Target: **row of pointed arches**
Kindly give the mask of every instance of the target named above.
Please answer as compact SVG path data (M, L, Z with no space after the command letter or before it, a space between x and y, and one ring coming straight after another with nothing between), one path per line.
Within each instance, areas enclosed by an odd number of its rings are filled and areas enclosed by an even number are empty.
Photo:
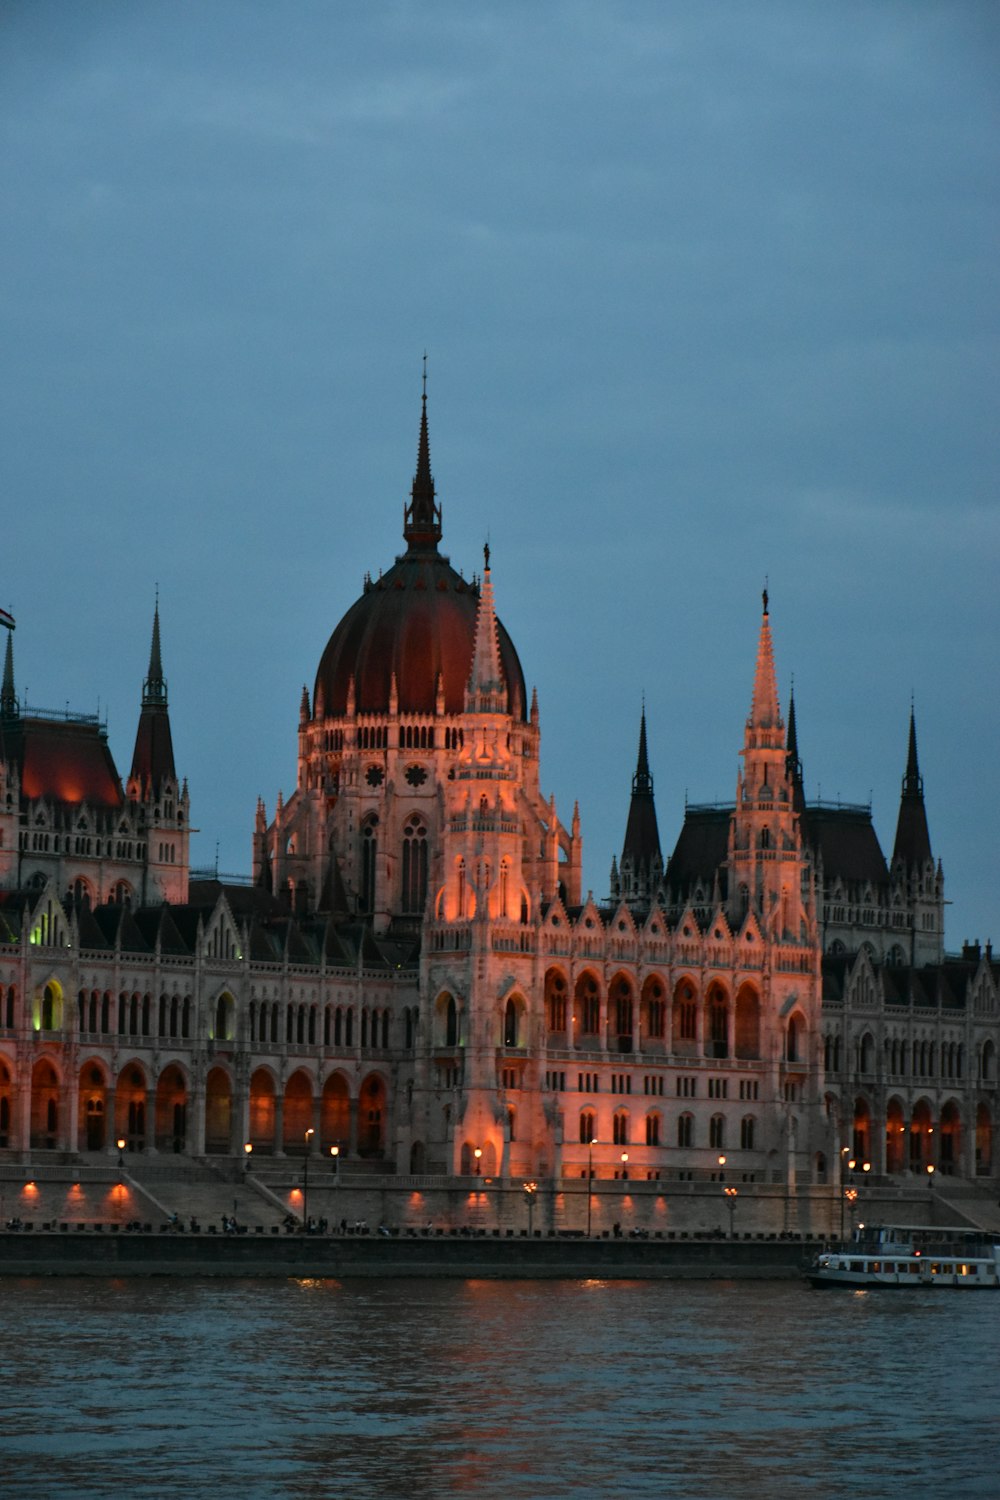
M387 1082L379 1071L370 1072L355 1086L346 1074L335 1069L321 1085L302 1068L283 1082L268 1067L253 1072L246 1097L241 1097L231 1072L223 1065L212 1066L198 1088L182 1061L170 1061L154 1075L137 1057L114 1071L103 1058L91 1057L70 1075L53 1056L35 1060L23 1098L12 1059L0 1056L0 1148L100 1152L121 1148L131 1152L243 1154L246 1145L265 1154L337 1149L338 1155L380 1158L385 1153L387 1124Z
M937 1106L924 1096L909 1104L900 1096L892 1093L880 1112L868 1097L860 1095L854 1099L850 1148L855 1163L868 1163L876 1173L893 1175L912 1173L927 1177L929 1168L947 1175L965 1173L964 1155L971 1145L973 1154L972 1169L975 1175L991 1175L994 1161L994 1125L992 1109L985 1100L973 1104L968 1114L959 1099L949 1098Z

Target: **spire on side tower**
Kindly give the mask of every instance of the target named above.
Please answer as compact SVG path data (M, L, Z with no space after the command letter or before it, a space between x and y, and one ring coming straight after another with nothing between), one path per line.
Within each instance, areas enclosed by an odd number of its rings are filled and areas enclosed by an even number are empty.
M434 481L431 473L427 413L427 394L426 387L427 371L425 354L424 359L422 406L418 451L417 467L411 490L411 500L404 513L404 535L409 552L436 551L442 534L441 507L436 503Z
M792 787L793 805L796 812L802 813L805 809L805 801L802 764L798 751L794 687L790 693L786 743L786 772Z
M625 900L634 899L646 904L651 901L662 872L662 859L653 792L653 779L649 769L645 709L641 713L639 741L636 770L632 780L632 793L620 867L621 893Z
M892 863L900 861L907 866L921 866L932 859L931 847L925 807L923 782L918 763L914 712L911 707L907 762L902 784L900 805Z
M489 544L484 547L484 569L477 611L472 660L469 681L465 696L467 712L507 712L507 691L501 663L494 599L489 562Z
M176 781L168 707L167 686L162 669L158 599L155 606L148 674L144 682L140 716L134 749L130 780L155 793L165 780Z
M766 587L763 593L763 609L758 648L751 708L747 723L747 729L761 735L759 742L780 745L783 728L777 689L769 617L769 597Z
M15 689L12 640L12 634L8 633L6 647L2 686L0 690L0 715L4 718L12 718L18 715L18 706Z

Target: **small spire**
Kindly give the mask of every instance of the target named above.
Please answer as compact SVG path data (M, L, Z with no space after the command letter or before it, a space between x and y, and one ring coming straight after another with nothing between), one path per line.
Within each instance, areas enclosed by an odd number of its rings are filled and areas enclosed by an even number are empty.
M436 503L434 482L431 471L427 414L427 358L424 354L422 407L416 472L411 489L411 501L404 513L404 538L408 544L408 552L435 550L442 534L441 519L441 507Z
M768 608L768 594L765 588L763 595L763 612L758 647L752 702L748 724L748 728L760 731L779 731L783 728L777 690Z
M5 660L2 687L0 691L0 715L6 718L17 717L18 707L15 689L13 656L12 633L8 632L6 644Z
M489 564L488 543L484 550L486 565L481 585L477 610L472 661L466 696L466 711L505 712L507 708L507 691L501 662L492 582Z
M149 667L143 690L143 704L149 706L167 703L166 684L163 674L161 654L160 627L158 608L158 587L155 600Z
M653 795L653 781L649 770L647 740L646 716L643 702L641 713L639 743L636 772L633 778L632 787L633 793L640 793L644 795Z
M805 812L805 802L802 765L799 756L797 742L797 730L793 680L789 703L786 743L786 774L791 782L793 794L793 806L798 813Z
M918 761L914 710L911 705L909 729L907 762L902 784L900 805L892 863L900 861L907 866L922 866L932 859L931 845L924 801L924 789Z

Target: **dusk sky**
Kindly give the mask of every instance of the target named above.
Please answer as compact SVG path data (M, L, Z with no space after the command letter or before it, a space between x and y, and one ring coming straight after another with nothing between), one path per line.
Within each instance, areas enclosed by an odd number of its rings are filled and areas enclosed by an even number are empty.
M945 865L948 945L1000 935L1000 608L997 385L1000 8L995 4L732 2L260 0L7 0L0 13L2 412L0 472L5 518L0 603L14 614L17 689L35 706L105 713L119 771L129 769L157 585L178 771L189 779L197 863L248 874L256 800L294 789L299 700L334 626L373 575L402 550L402 511L415 468L423 352L427 350L431 459L451 562L471 577L489 537L498 608L540 698L543 785L566 822L580 799L585 883L601 899L624 831L644 693L663 853L674 847L685 803L733 796L766 577L782 698L793 680L807 795L873 803L876 828L891 854L912 695L933 848Z

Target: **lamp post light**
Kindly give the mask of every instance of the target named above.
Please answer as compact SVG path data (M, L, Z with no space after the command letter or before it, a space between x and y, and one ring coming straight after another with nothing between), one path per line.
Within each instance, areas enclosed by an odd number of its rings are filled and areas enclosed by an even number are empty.
M629 1156L628 1152L622 1152L621 1155L622 1169L621 1174L622 1178L627 1180L629 1175L627 1164L629 1160Z
M477 1177L481 1175L481 1160L483 1153L482 1148L477 1146L474 1150L475 1168L475 1174Z
M119 1178L121 1179L124 1167L124 1153L126 1146L126 1139L120 1136L117 1141Z
M933 1184L935 1168L934 1164L928 1164L926 1169L927 1173L927 1183L929 1191L933 1189Z
M310 1128L305 1131L304 1140L305 1146L303 1184L303 1226L304 1232L308 1233L309 1218L308 1213L308 1175L309 1157L311 1149L311 1139L314 1134L314 1130Z
M840 1152L840 1179L839 1183L840 1197L840 1242L844 1242L844 1202L845 1176L847 1168L847 1161L850 1156L850 1147L844 1146Z
M734 1225L734 1218L738 1193L738 1189L733 1186L725 1186L724 1193L727 1199L727 1206L729 1211L730 1221L730 1239L735 1238Z
M589 1239L591 1235L592 1189L593 1169L592 1165L593 1149L598 1142L592 1136L588 1143L587 1195L587 1238Z
M244 1145L244 1182L250 1170L250 1163L253 1150L253 1144L247 1141Z
M718 1157L718 1165L720 1169L719 1180L721 1181L725 1181L725 1174L723 1170L726 1164L727 1159L725 1154L720 1154Z
M850 1226L852 1238L853 1238L854 1222L855 1209L858 1197L858 1190L852 1186L846 1189L844 1194L844 1198L848 1204L850 1216Z
M523 1190L526 1198L528 1218L528 1236L532 1238L533 1228L533 1213L535 1202L535 1198L537 1191L537 1184L534 1180L523 1183Z

